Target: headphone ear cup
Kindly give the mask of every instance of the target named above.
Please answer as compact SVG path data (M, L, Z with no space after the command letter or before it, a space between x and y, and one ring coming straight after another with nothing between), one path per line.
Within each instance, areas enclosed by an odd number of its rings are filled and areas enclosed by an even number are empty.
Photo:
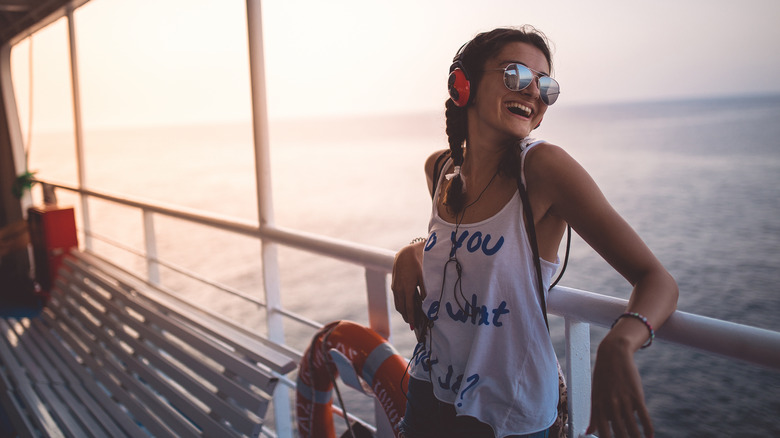
M453 69L450 74L448 80L448 89L450 97L458 107L464 107L468 104L470 96L470 82L468 79L464 70L458 67Z

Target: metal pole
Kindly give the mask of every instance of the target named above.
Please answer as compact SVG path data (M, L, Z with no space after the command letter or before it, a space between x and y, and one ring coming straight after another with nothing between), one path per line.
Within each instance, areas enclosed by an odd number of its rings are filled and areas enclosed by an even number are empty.
M387 273L367 268L365 272L368 295L368 305L369 323L372 329L391 342L390 315L391 308L390 304L387 283ZM375 421L377 429L376 436L379 438L394 437L393 429L379 400L374 397L375 413Z
M390 323L391 313L391 308L387 284L387 275L385 272L367 268L365 272L368 295L367 299L369 320L370 327L384 338L392 342L391 335Z
M259 219L259 227L261 235L264 228L273 227L274 223L271 183L271 173L265 79L261 7L260 0L247 0L247 8L250 76L252 96L253 130L255 157L256 185ZM269 311L269 338L277 342L284 342L282 327L282 317L273 310L281 306L278 276L279 278L276 245L262 239L263 264L265 293Z
M568 316L565 320L566 352L567 384L568 388L569 432L568 437L583 437L589 423L590 417L591 375L590 363L591 359L590 340L590 324L575 320Z
M71 72L74 121L74 126L78 182L80 189L86 188L86 178L84 166L85 161L84 157L83 136L80 97L80 93L78 63L73 5L69 4L66 8L66 13L68 25L69 43ZM80 196L85 249L89 250L92 249L91 227L87 196L84 195Z
M252 103L253 131L255 157L256 187L259 221L259 231L262 236L263 229L274 226L269 138L269 129L266 93L261 0L247 0L247 22L250 76ZM277 245L261 238L263 281L265 293L268 338L275 342L284 344L283 317L278 311L281 307L280 288ZM274 392L274 405L276 434L281 437L293 436L292 416L290 410L289 391L280 384Z
M156 237L153 213L147 209L143 209L144 237L148 279L152 284L159 285L160 281L159 267L156 241Z
M11 73L11 44L7 42L0 47L0 97L2 97L10 145L10 150L13 157L13 166L16 176L27 170L27 163L23 138ZM26 217L28 208L32 205L32 199L30 191L26 191L20 201L21 216ZM10 210L10 206L4 206ZM32 83L28 86L33 87Z

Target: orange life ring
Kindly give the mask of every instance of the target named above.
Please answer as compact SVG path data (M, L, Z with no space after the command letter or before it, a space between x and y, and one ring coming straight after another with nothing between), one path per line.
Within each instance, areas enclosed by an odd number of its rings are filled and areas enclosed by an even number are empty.
M297 381L296 410L299 433L301 438L335 438L332 404L333 381L338 374L336 367L327 352L334 348L350 360L356 373L366 382L383 408L394 431L395 435L400 436L396 426L405 412L406 400L405 395L409 377L405 373L407 363L384 338L369 328L349 321L337 321L327 325L317 333L301 359Z

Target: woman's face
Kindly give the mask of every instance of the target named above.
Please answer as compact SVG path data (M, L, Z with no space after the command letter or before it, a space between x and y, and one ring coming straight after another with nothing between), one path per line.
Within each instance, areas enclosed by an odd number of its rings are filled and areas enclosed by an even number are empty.
M509 64L514 63L522 64L534 71L549 74L550 70L544 54L535 46L521 42L512 42L505 45L496 56L487 60L484 67L485 71L478 85L474 103L469 108L468 118L469 122L469 140L473 142L497 142L502 143L510 139L525 138L541 122L548 106L540 98L538 84L536 80L523 90L517 91L509 90L504 83L503 69Z

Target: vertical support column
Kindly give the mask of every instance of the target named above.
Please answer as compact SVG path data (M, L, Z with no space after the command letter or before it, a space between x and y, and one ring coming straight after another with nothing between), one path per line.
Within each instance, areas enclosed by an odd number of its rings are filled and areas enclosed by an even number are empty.
M66 13L68 25L69 45L72 87L72 91L76 156L77 172L79 189L85 189L87 185L84 164L83 131L82 124L78 62L74 16L73 14L74 10L71 3L66 8ZM91 226L88 203L88 197L83 194L80 196L85 249L90 250L92 248Z
M144 230L145 248L148 280L153 284L158 285L160 284L160 279L158 257L156 243L156 235L155 231L153 213L143 208L143 218Z
M25 217L27 210L32 204L30 191L26 191L21 200L17 200L11 193L11 188L16 177L27 169L26 157L22 138L21 127L11 75L11 44L7 42L0 46L0 101L0 144L0 200L0 225L6 225L20 221ZM20 249L8 254L1 260L5 268L22 278L26 278L30 271L30 252Z
M5 116L5 124L0 123L0 126L7 127L8 139L0 139L0 143L6 140L10 142L10 150L13 155L12 164L13 162L14 177L27 170L27 165L21 127L12 79L11 68L11 45L6 42L0 49L0 98L2 98L3 109L0 113ZM27 210L32 204L32 198L28 190L21 200L21 216L26 215ZM12 210L12 207L6 206L6 210ZM5 155L2 160L6 160ZM2 169L8 169L7 166Z
M275 342L284 343L283 318L277 311L282 307L281 303L277 245L262 238L263 230L274 226L269 138L269 128L266 95L266 86L264 62L262 11L260 0L247 0L246 4L252 110L256 185L262 263L268 333L268 338ZM274 405L276 433L281 437L293 436L292 414L290 410L290 391L282 385L277 385L274 395Z
M579 437L585 433L590 419L591 371L590 365L591 361L590 344L590 325L580 321L575 321L568 317L565 320L566 350L566 368L568 392L569 430L569 437Z
M390 314L389 297L387 291L387 274L383 272L378 271L367 268L365 273L367 289L367 299L369 322L371 328L386 339L390 340L391 335L390 324ZM374 413L377 432L376 436L379 438L390 438L394 437L392 426L388 420L385 412L378 400L374 398Z
M391 335L390 324L390 309L387 282L387 273L378 271L367 268L365 273L366 277L367 291L367 299L369 322L371 328L386 339L390 340Z
M248 37L250 76L252 99L253 131L255 157L256 185L261 241L263 228L273 227L274 221L272 193L268 119L266 97L261 6L260 0L247 0ZM263 242L263 266L267 307L271 313L269 317L269 337L276 341L282 341L281 317L272 313L279 305L278 272L277 267L277 252L274 244Z

